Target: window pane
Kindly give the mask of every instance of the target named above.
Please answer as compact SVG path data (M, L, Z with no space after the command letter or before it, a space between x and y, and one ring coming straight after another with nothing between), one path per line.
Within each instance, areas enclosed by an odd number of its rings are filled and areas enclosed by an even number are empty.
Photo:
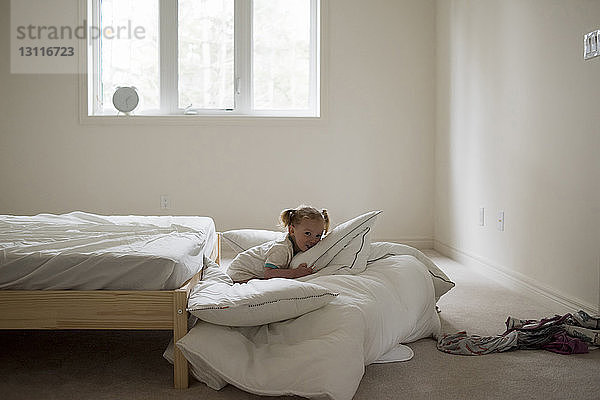
M116 88L120 86L136 86L140 100L135 112L160 108L159 89L159 35L158 0L102 0L100 8L102 33L100 41L101 66L100 70L101 88L103 107L104 112L117 112L112 103L112 97Z
M178 79L179 95L179 108L189 107L207 109L234 109L234 0L179 0L179 75Z
M310 0L254 0L253 18L253 100L254 110L305 109L309 108L310 62Z

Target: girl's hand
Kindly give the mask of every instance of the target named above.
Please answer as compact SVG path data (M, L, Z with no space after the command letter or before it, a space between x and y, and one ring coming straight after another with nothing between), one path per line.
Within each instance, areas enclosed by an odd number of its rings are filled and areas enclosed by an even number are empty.
M296 278L302 277L314 273L313 267L308 267L306 263L302 263L295 269L296 273Z
M303 263L296 268L276 268L264 267L264 279L279 278L293 278L291 279L302 277L314 273L313 267L307 267L307 263Z

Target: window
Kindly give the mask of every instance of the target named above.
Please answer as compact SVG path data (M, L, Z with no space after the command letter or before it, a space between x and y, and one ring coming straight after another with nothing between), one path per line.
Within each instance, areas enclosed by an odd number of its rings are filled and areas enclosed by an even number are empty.
M139 103L133 115L224 115L318 117L320 85L319 78L319 28L320 0L88 0L88 20L98 34L93 36L88 43L88 115L118 115L111 98L119 86L135 86L138 92Z

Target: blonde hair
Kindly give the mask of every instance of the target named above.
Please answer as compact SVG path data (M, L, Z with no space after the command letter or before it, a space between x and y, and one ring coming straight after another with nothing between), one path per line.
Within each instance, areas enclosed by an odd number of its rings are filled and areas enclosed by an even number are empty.
M322 220L324 224L324 233L327 234L330 224L329 217L326 208L320 211L313 207L305 205L301 205L294 209L286 209L281 212L280 216L281 226L286 229L289 226L296 226L304 219L311 219Z

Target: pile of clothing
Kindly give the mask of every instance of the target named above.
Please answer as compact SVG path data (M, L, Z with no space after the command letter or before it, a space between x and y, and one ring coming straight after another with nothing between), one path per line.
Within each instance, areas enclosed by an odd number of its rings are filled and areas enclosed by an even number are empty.
M452 334L445 334L438 340L437 349L447 353L461 355L480 355L519 349L543 349L562 354L577 354L586 353L600 345L600 316L592 316L581 310L574 314L557 315L553 317L539 320L524 320L508 317L506 324L506 330L502 335L490 336L467 335L465 331Z

